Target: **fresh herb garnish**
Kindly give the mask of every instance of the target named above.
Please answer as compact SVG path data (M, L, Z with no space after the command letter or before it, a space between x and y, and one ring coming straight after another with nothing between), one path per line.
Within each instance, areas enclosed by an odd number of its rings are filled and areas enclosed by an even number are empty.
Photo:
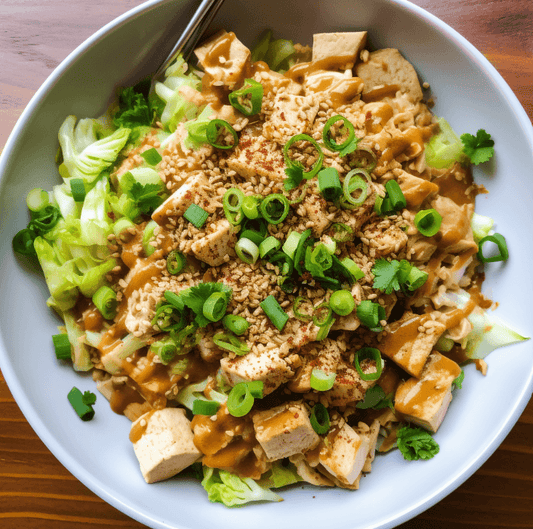
M85 405L92 406L96 401L96 395L90 391L85 391L82 396L82 400Z
M126 191L127 196L133 200L136 206L143 214L150 214L162 204L163 199L159 194L162 190L161 186L157 184L146 184L144 185L136 181L131 173L127 173L123 176L122 185Z
M120 91L119 96L119 101L120 107L113 119L114 125L118 127L133 128L140 126L150 126L153 118L153 113L144 95L136 90L131 86Z
M284 182L284 188L289 191L297 187L301 182L303 178L303 167L299 164L294 163L294 164L286 168L285 169L285 173L287 177Z
M456 378L453 380L452 385L452 386L455 385L458 389L462 389L462 383L464 379L465 375L464 370L461 370L461 374Z
M488 161L494 154L494 142L489 134L483 129L479 129L474 137L472 134L466 133L461 135L460 138L464 146L463 152L470 158L471 162L475 165Z
M406 460L417 460L422 459L427 460L433 457L439 452L440 448L438 444L432 437L430 433L420 428L413 428L409 426L405 426L397 431L397 444L400 451Z
M373 288L381 290L387 294L391 294L394 291L407 289L411 291L415 290L424 284L428 276L426 272L421 271L405 260L400 261L392 260L390 262L383 258L379 258L375 262L372 272L374 276Z
M376 385L368 389L365 394L364 400L357 403L355 408L364 409L382 409L388 407L394 410L394 405L392 399L393 394L386 395L384 391L381 387Z

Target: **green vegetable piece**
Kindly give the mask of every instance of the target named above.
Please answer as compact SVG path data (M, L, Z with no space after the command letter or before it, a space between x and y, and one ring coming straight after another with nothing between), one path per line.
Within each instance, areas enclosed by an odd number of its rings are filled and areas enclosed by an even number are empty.
M397 441L398 447L405 460L427 460L432 458L439 452L440 448L436 441L433 438L430 433L420 428L413 428L409 426L405 426L397 431Z
M279 304L276 299L273 295L269 295L269 296L259 304L269 319L276 328L281 332L283 329L289 318L289 317Z
M227 408L230 414L235 417L242 417L250 412L254 403L254 398L251 393L251 391L247 383L242 382L235 385L230 392L227 401Z
M106 320L110 320L114 318L116 314L118 305L117 298L116 294L114 290L107 286L101 286L92 297L92 300L94 304Z
M317 434L324 434L328 432L330 427L330 419L328 411L326 407L322 403L318 402L313 406L309 419L314 430Z
M328 373L318 368L313 368L310 378L310 384L311 388L317 391L327 391L333 388L336 378L336 373Z
M475 165L488 161L494 154L494 142L489 134L483 129L479 129L476 134L476 136L466 133L460 137L464 147L464 154L469 157L470 161Z
M193 415L201 415L212 416L216 414L220 407L220 405L218 402L201 399L197 399L193 401L192 411Z
M90 404L84 401L88 399L86 396L84 400L84 396L78 388L73 387L67 396L69 401L76 412L80 418L84 421L88 421L93 418L95 413L92 404L96 399Z
M351 313L355 308L355 301L350 291L344 290L339 290L332 293L329 302L329 304L332 310L338 315L345 316Z
M162 161L162 157L156 148L151 148L145 151L144 151L140 154L141 156L148 164L152 166L156 166L158 164Z
M228 97L230 104L239 111L246 116L251 116L260 113L263 96L263 86L258 82L253 79L245 79L243 87L230 93Z
M209 213L199 206L193 203L187 209L184 214L184 218L194 225L197 229L201 229L205 223L209 215Z
M72 349L68 336L65 332L61 334L53 335L52 337L55 351L56 359L69 360L71 359Z

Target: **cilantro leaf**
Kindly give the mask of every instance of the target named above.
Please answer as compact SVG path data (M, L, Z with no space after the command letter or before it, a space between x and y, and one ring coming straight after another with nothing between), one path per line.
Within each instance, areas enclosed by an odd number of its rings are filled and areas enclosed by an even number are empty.
M452 385L455 385L458 389L462 389L462 383L464 379L465 375L464 370L461 370L461 374L455 379L453 380Z
M285 173L288 178L284 182L284 188L289 191L297 187L301 182L303 178L303 168L300 163L299 165L293 164L285 169Z
M494 142L489 134L483 129L479 129L476 134L476 136L466 133L461 135L460 138L464 146L464 152L470 159L474 166L487 161L494 155Z
M376 260L372 271L374 275L374 279L373 288L381 290L387 294L391 294L393 290L400 290L400 285L398 277L398 273L400 272L400 262L394 259L390 262L383 258L380 258Z
M122 89L119 95L119 109L113 119L114 125L118 127L133 128L141 126L150 126L153 118L153 113L144 95L133 88L133 87Z
M400 451L406 460L417 460L422 459L427 460L433 457L439 452L440 448L438 444L432 437L430 433L420 428L413 428L409 426L405 426L397 431L397 444Z
M339 151L339 155L340 157L344 157L353 152L357 149L360 139L356 136L349 144L344 147Z
M96 401L96 395L93 393L89 391L85 391L82 396L82 402L88 406L92 406Z
M126 192L127 195L134 201L137 208L142 212L146 214L150 214L163 203L163 198L158 195L161 190L161 186L154 184L149 184L143 185L138 182L134 182Z
M386 395L384 391L381 387L376 385L368 389L365 394L364 400L357 403L356 408L362 409L366 409L370 408L375 409L382 409L388 407L394 410L394 406L392 400L392 394Z

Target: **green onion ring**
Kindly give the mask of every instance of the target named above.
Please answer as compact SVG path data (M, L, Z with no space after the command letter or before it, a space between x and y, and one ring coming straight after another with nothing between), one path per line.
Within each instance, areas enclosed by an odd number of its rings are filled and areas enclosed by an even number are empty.
M315 148L319 154L319 156L317 160L310 170L306 172L303 172L303 176L305 179L309 179L316 175L322 166L324 156L322 151L318 143L310 136L306 134L298 134L289 139L289 140L285 145L283 149L285 164L289 167L301 165L299 162L295 162L290 159L289 154L289 150L292 145L296 142L301 141L306 141L312 144Z
M270 224L279 224L285 220L289 212L289 201L283 194L271 194L264 198L259 207L263 218Z
M223 120L219 119L212 119L207 125L206 132L206 136L208 143L212 146L216 148L223 149L230 149L238 145L239 140L236 132L231 125L227 122ZM217 142L220 131L223 127L225 129L233 136L233 144L228 145L224 145L216 143Z
M328 120L324 126L323 133L323 140L326 147L331 151L340 151L351 143L355 137L355 132L354 128L352 124L348 119L341 115L337 115L332 117ZM331 138L330 134L328 134L332 126L337 122L343 120L343 126L348 129L348 137L342 144L338 144Z
M354 364L362 380L367 381L371 381L378 380L381 375L383 367L383 362L380 351L378 349L370 347L363 347L356 352L354 359ZM375 373L363 373L360 363L365 359L375 360L376 365L376 369L377 369Z
M318 434L324 434L328 432L330 427L330 419L328 411L326 407L321 403L317 402L312 409L309 419L314 430Z
M254 402L254 398L251 393L249 386L244 381L235 385L230 392L227 401L227 409L231 416L238 417L242 417L249 413L253 406Z
M370 178L367 172L363 169L352 169L345 177L343 185L343 197L346 202L352 206L357 207L364 203L368 195L369 189ZM352 196L352 193L358 190L362 191L357 199Z
M255 264L259 256L259 249L257 245L249 239L242 237L237 241L235 247L235 251L238 257L244 262L248 264Z

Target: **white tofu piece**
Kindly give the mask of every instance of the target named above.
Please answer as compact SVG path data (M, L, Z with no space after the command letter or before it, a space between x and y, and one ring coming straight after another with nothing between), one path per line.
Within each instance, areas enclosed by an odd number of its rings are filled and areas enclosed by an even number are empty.
M356 369L350 364L342 360L337 366L336 373L337 375L332 389L322 393L328 400L331 406L344 406L350 403L361 401L364 399L365 394L368 389L376 384L376 380L368 381L363 380ZM362 361L361 367L364 373L368 373L375 372L375 366L370 364L370 361Z
M170 478L183 470L199 459L202 455L193 442L193 435L189 421L185 415L185 410L177 408L166 408L146 413L132 424L130 435L135 454L139 462L142 474L147 483L152 483Z
M332 435L328 435L328 445L322 448L319 455L319 461L326 471L332 475L342 484L346 486L351 486L355 484L362 471L370 449L369 439L365 436L361 436L351 427L345 423Z
M282 74L272 70L266 71L259 71L254 74L253 79L262 84L264 92L264 101L276 88L276 93L286 92L290 94L299 95L302 93L303 89L302 85L287 77Z
M191 173L186 182L161 204L152 214L152 219L161 226L166 225L170 217L182 217L185 212L190 205L196 202L195 199L200 195L206 202L202 203L200 207L204 207L210 203L208 192L209 184L207 179L202 171L195 171Z
M389 220L379 218L364 225L363 234L368 240L370 248L374 249L376 257L386 256L392 253L397 253L404 248L408 241L408 237L406 233L394 224L391 224Z
M313 96L301 96L283 92L276 95L273 105L271 114L267 118L263 126L263 135L268 140L274 141L281 145L285 145L288 140L297 134L308 133L311 129L319 108L319 104Z
M368 439L369 445L369 451L363 468L363 472L371 472L371 465L375 457L376 446L380 429L380 421L377 419L375 419L370 426L370 427L364 423L359 423L358 428L360 435L366 435Z
M333 481L313 468L307 461L304 455L300 454L295 454L289 458L290 462L294 464L296 468L296 471L303 480L313 485L320 486L326 486L330 487L334 486Z
M240 382L247 381L263 381L264 385L264 394L270 393L282 384L286 382L294 376L294 372L291 367L282 356L279 348L274 347L258 353L251 352L241 357L232 358L226 357L221 360L221 368L222 374L228 383L233 386Z
M308 411L302 402L284 404L264 411L254 413L253 420L256 437L270 461L281 459L297 454L303 453L317 446L320 442L320 438L313 429L310 422Z
M419 315L408 312L403 315L401 319L391 324L389 332L384 336L379 346L381 352L414 377L419 378L430 354L434 346L446 328L444 324L432 320L431 313ZM424 327L426 332L419 332L418 327ZM432 327L425 328L426 323ZM435 312L437 317L441 313Z
M370 53L368 62L359 62L356 67L356 75L364 81L365 85L363 92L363 100L365 94L371 94L375 91L378 92L382 87L389 88L388 95L394 96L395 92L399 91L408 95L412 102L417 102L421 100L423 96L417 74L414 68L400 53L397 49L388 48L375 51ZM386 94L387 90L382 92Z
M437 431L445 415L452 398L451 387L453 380L458 377L462 369L453 361L437 352L433 352L430 356L421 374L420 379L412 378L402 383L398 388L395 395L395 409L404 416L406 420L433 432Z
M200 260L212 266L218 266L224 263L226 256L232 257L236 255L234 248L237 241L237 236L234 229L227 219L223 218L214 223L216 226L214 230L192 244L191 249L196 257Z
M300 207L305 209L305 215L309 221L313 222L312 229L314 237L320 237L332 222L328 219L329 211L329 205L325 199L321 195L313 193L308 193L305 197Z
M338 68L346 69L353 68L359 57L359 54L366 45L367 35L366 31L360 32L345 32L325 33L313 34L312 62L320 61L331 64L329 69Z
M216 86L226 86L231 89L235 86L235 84L242 80L246 69L250 62L251 51L239 41L233 32L227 32L222 30L207 40L202 45L195 49L195 53L204 71L212 77L212 84Z
M227 166L245 178L251 178L255 176L265 176L270 180L276 182L282 182L286 177L284 170L285 164L282 149L277 143L266 140L262 135L262 127L256 124L245 127L242 132L239 140L239 144L233 151L227 159Z

